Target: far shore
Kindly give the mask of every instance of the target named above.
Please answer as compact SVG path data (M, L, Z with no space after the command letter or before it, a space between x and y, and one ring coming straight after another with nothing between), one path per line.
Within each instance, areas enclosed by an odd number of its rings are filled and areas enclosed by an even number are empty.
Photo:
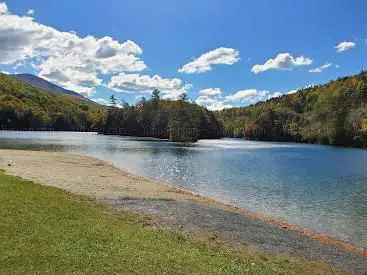
M55 152L8 150L0 150L0 169L4 169L7 174L13 175L45 185L62 189L74 194L85 196L110 205L123 210L158 217L154 222L154 226L192 233L204 232L215 236L227 242L242 243L260 250L290 254L302 257L308 257L314 260L321 260L349 270L355 268L359 271L367 269L365 262L367 254L367 250L356 245L339 240L323 234L319 234L307 229L300 228L285 221L271 218L236 207L218 202L214 200L174 186L159 183L121 170L112 164L91 157ZM200 220L208 219L205 223Z

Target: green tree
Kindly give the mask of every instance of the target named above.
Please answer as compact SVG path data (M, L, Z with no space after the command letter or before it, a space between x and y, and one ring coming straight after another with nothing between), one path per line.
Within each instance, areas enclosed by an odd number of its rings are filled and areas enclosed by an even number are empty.
M113 95L111 95L110 98L110 104L112 107L116 107L117 105L117 100L115 96Z
M188 101L189 99L187 93L183 93L179 95L179 100L182 101Z
M160 91L158 89L154 89L152 92L151 97L152 101L155 102L159 102L160 98Z

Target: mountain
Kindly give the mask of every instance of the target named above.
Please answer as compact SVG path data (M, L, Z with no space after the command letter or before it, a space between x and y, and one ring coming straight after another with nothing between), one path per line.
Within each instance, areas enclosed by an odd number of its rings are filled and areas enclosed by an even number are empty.
M35 130L94 131L107 134L127 135L170 139L172 141L184 141L190 142L206 138L218 138L220 126L212 113L204 108L188 101L184 95L180 100L176 101L160 99L158 90L153 91L151 99L147 100L143 97L134 107L125 103L123 108L107 107L87 102L78 97L44 90L13 77L0 73L0 129L24 130L31 129Z
M31 74L13 74L15 75L11 75L11 76L16 78L29 84L30 85L49 91L57 93L65 94L81 98L89 101L89 99L87 99L81 95L75 92L65 89L46 80Z
M86 99L80 96L71 95L58 92L52 92L40 88L35 85L31 85L17 78L0 73L0 129L25 130L23 129L43 130L86 131L101 129L107 114L107 108L92 102L86 101Z
M245 137L249 139L273 141L289 141L344 146L367 147L367 72L362 72L357 75L339 78L326 84L303 89L293 94L288 94L246 107L226 109L215 113L217 118L223 125L228 136Z
M293 94L289 94L245 107L227 109L213 113L195 104L187 102L185 97L178 101L163 100L159 98L159 91L154 92L150 101L143 98L134 106L125 104L123 108L110 108L86 101L80 97L54 92L50 92L28 84L16 78L0 73L0 129L46 129L75 131L82 130L92 130L110 134L149 136L161 138L168 138L174 141L193 141L204 138L216 138L221 136L236 137L243 137L250 139L268 141L286 141L356 147L367 147L367 72L362 72L357 75L339 78L326 84L303 89Z

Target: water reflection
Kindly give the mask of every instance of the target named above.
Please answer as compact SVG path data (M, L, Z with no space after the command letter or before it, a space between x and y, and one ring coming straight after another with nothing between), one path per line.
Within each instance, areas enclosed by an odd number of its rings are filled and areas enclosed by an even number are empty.
M270 215L279 217L320 232L325 232L342 239L367 247L367 151L299 144L253 142L235 139L213 140L200 141L194 144L172 143L150 139L141 139L125 137L105 136L88 133L52 133L0 132L0 148L70 152L92 156L114 163L124 169L146 177L176 185L216 199Z

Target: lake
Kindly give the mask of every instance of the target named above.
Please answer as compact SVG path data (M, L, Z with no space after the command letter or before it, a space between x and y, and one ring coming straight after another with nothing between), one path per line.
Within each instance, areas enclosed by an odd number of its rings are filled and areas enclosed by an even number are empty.
M303 144L247 141L239 139L202 140L194 144L184 144L138 138L100 135L93 133L49 132L22 132L0 131L0 149L20 149L71 152L96 157L113 163L124 170L162 182L175 185L215 199L219 201L241 207L270 216L280 218L318 232L325 232L332 236L367 248L367 150L352 149Z

